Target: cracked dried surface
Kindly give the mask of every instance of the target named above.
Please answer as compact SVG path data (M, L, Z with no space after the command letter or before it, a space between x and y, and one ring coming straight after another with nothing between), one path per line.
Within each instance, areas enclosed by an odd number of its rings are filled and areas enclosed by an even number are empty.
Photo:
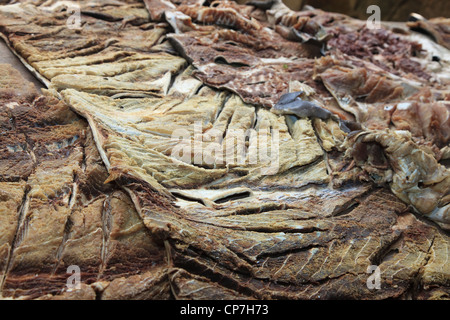
M64 26L68 15L65 11L46 11L39 2L0 7L0 31L14 49L51 89L41 96L13 70L6 66L0 70L0 117L1 121L0 164L0 269L2 297L42 299L383 299L393 298L444 299L450 295L449 235L407 205L416 203L400 198L404 191L386 186L392 176L391 163L408 160L389 153L376 157L390 146L382 138L367 139L368 158L358 157L360 136L353 136L358 143L345 146L347 136L335 121L273 114L261 103L250 105L241 92L217 90L204 85L202 77L193 77L201 67L180 57L163 36L171 30L161 14L179 4L156 1L149 15L142 2L129 0L107 2L92 6L80 0L83 28L77 31ZM177 130L192 139L197 132L195 125L201 125L200 133L219 136L220 144L205 138L200 151L213 147L226 151L234 129L268 131L270 139L278 131L279 144L276 171L269 174L263 170L272 162L251 161L248 141L236 139L236 144L244 147L243 162L239 164L240 155L233 149L227 162L217 153L211 158L200 157L193 148L184 159L175 159L173 150L180 146L171 134ZM305 73L294 80L310 83L319 101L341 114L359 117L357 105L345 106L333 89L332 79L309 59ZM248 14L261 18L264 10L223 2L225 17L231 12L227 5L240 14L239 27L249 33L255 26L242 17ZM302 18L302 27L287 19L276 22L278 35L295 27L302 37L320 36L318 28L314 34L303 28L311 18L288 12L292 19ZM368 95L377 89L374 82L397 88L399 78L372 80L369 68L369 85L346 87L348 95ZM66 285L69 265L79 265L82 285L80 290L68 291ZM381 290L370 290L367 285L370 265L379 265L381 272ZM424 142L419 148L437 163L433 149ZM397 99L390 91L387 96L371 95L373 99ZM330 16L319 15L315 19L325 25ZM354 148L353 163L343 151ZM436 135L417 135L435 143ZM205 40L214 27L204 26ZM33 24L33 35L24 30L27 24ZM285 91L296 83L283 83ZM170 36L188 37L189 32ZM191 12L193 20L202 20ZM445 205L445 194L439 200Z
M13 82L23 81L23 86L18 86L19 90L12 89L7 97L1 99L0 108L3 118L9 119L10 127L2 129L0 191L1 199L0 206L1 220L0 265L1 295L5 298L43 298L63 293L67 280L67 268L72 265L80 266L85 285L104 281L105 288L116 279L152 271L147 276L148 280L160 272L167 276L163 249L149 235L129 197L116 185L102 183L108 178L108 174L96 148L86 121L75 114L62 102L51 96L39 96L28 82L24 82L19 74L8 65L1 65L1 79ZM124 287L118 283L113 297L117 294L129 297L131 293L123 293ZM88 298L96 292L86 285L82 298ZM160 297L169 297L168 286L160 292L154 294ZM31 89L27 91L28 97L21 94L22 87Z

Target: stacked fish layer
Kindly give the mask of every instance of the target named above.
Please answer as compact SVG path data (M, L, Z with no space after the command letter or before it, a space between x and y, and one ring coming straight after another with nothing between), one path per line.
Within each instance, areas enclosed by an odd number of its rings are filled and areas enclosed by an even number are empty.
M29 299L171 299L324 299L447 298L450 292L449 243L448 238L450 174L444 163L449 156L448 50L422 41L439 51L425 50L408 35L385 28L371 32L363 22L318 10L293 12L277 1L238 5L232 1L101 1L78 1L67 4L45 1L25 1L0 7L0 33L13 52L49 87L41 96L7 65L1 69L1 106L0 218L3 222L0 240L1 297ZM80 270L81 288L67 289L68 268L75 266ZM375 290L366 283L373 265L381 269L381 287ZM368 33L375 40L369 53L360 54ZM400 49L392 51L381 44L388 42ZM429 55L442 57L435 64ZM354 48L346 45L353 38Z

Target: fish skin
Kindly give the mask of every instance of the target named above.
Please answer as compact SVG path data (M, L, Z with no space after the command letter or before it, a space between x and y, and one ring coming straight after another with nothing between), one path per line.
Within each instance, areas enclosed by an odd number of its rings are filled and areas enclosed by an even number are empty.
M332 119L338 122L340 127L344 132L348 133L352 131L350 128L353 126L347 121L342 121L339 117L328 110L312 102L300 99L299 97L303 92L301 91L284 94L271 110L274 114L289 114L294 115L300 118L318 118L323 120Z

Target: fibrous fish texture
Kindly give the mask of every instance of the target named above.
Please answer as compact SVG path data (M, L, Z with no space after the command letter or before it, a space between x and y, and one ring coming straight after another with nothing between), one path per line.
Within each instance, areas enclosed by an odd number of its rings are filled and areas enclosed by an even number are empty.
M428 20L416 14L411 15L412 19L407 24L408 27L415 30L425 31L427 33L439 44L450 50L450 33L449 31L450 19L442 17L437 18L433 18Z
M2 297L20 299L422 299L446 299L449 294L448 234L446 210L448 203L446 158L448 141L444 69L428 78L411 75L408 68L387 67L388 60L364 59L353 51L344 52L326 43L339 36L357 37L364 42L364 21L316 10L293 12L276 1L242 5L228 1L149 1L117 0L102 2L79 1L81 28L67 28L70 13L45 1L29 1L0 7L0 32L13 52L49 87L42 97L8 67L0 92L6 94L1 102L0 205L0 273ZM67 270L80 269L79 287L69 291ZM374 267L381 273L379 290L367 284ZM414 62L412 50L403 53ZM393 41L393 30L385 36Z
M448 129L450 106L447 100L434 90L432 86L422 88L420 83L412 79L400 78L379 68L371 63L345 55L334 56L330 55L317 60L315 64L315 77L321 80L343 109L354 115L356 120L365 128L371 130L385 129L389 128L410 131L414 137L427 140L441 148L449 143Z
M164 250L146 231L129 196L117 185L103 183L109 177L98 152L86 121L79 117L62 102L49 95L39 95L31 83L27 82L11 66L2 64L0 70L1 83L23 84L12 89L2 84L2 92L9 92L0 97L0 112L3 124L10 123L2 127L0 150L0 215L1 225L0 248L0 296L4 298L21 298L26 299L41 298L50 299L60 295L77 299L96 299L97 283L105 287L114 284L117 290L108 297L131 297L138 292L149 297L168 298L168 282L160 279L167 279L168 272L164 257ZM82 271L83 286L75 293L68 290L67 284L72 271L68 271L69 266L76 266ZM125 292L124 284L115 284L114 279L135 276L130 282L137 281L136 293ZM147 288L139 288L139 281L162 281L158 292L152 292ZM27 87L27 94L22 93Z
M371 132L367 131L352 136L346 143L353 145L346 151L349 156L353 158L357 165L364 166L371 174L381 176L385 175L386 179L390 184L393 193L405 202L410 204L422 214L433 220L445 229L449 229L450 207L448 203L450 192L450 171L442 165L437 162L433 155L422 149L412 141L410 134L406 132L378 131Z

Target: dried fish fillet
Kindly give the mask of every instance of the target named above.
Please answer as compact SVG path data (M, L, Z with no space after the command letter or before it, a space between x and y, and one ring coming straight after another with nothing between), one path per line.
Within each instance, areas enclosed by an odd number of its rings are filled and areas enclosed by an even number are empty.
M123 279L132 275L141 275L140 281L148 281L159 276L157 272L167 275L167 266L164 260L164 250L147 232L128 195L117 186L104 183L108 176L86 122L69 109L67 105L53 97L40 95L11 66L2 64L0 68L0 76L3 93L8 89L8 95L0 95L0 114L9 120L11 127L2 128L0 148L0 217L1 225L0 248L0 297L5 298L18 298L25 299L44 298L49 299L62 294L70 297L67 285L71 273L67 271L69 266L78 266L82 271L83 288L74 298L95 299L95 289L85 283L101 282L105 286L119 278ZM169 287L167 282L154 294L143 288L142 292L148 292L148 297L169 298ZM123 283L116 286L116 291L108 297L132 297L131 293L124 292L127 286ZM5 83L24 83L16 88L8 88ZM30 88L25 96L23 92L24 88Z
M4 232L0 238L2 295L17 298L56 299L96 298L107 299L341 299L444 298L449 295L448 234L407 205L427 206L418 200L413 186L399 191L413 196L412 200L398 198L384 182L396 183L403 172L391 167L389 142L401 147L393 135L369 136L376 131L345 133L334 119L275 114L269 110L286 91L308 90L308 98L345 120L354 120L352 115L342 109L325 79L314 78L314 55L328 53L315 44L289 41L283 32L292 28L302 33L300 38L320 36L313 27L317 22L331 35L339 28L342 32L356 32L362 21L314 10L291 12L272 23L267 18L272 5L240 5L233 2L171 1L147 1L148 13L141 1L116 0L100 2L79 1L84 27L78 31L66 27L67 11L42 8L44 1L0 7L0 31L14 51L51 87L50 93L64 101L40 99L44 106L54 101L56 112L42 112L22 126L29 134L18 134L16 125L29 111L20 114L21 104L8 97L0 107L2 133L0 159L0 218ZM445 88L428 86L428 80L404 79L351 55L344 61L352 67L367 68L369 83L345 89L351 93L362 92L375 101L397 99L379 88L400 86L408 99L414 95L445 101ZM417 146L417 159L398 158L399 165L412 162L420 168L420 160L433 159L445 146L435 147L428 140ZM82 273L80 290L64 291L69 264L79 264ZM382 271L381 289L372 291L367 285L369 267L377 265ZM345 158L345 150L367 149L368 158ZM438 208L445 208L448 197L432 193L434 186L417 184L440 200ZM439 129L423 138L446 139L444 116ZM24 96L27 103L34 103L34 91L26 88ZM254 137L264 132L267 143L255 146ZM65 108L65 104L84 117L89 125ZM163 36L173 30L177 32L168 36L182 57ZM356 136L358 143L346 147L342 144ZM262 150L264 159L252 158ZM233 23L223 17L240 17ZM28 34L27 27L35 29L36 35ZM440 174L429 181L440 183ZM50 246L34 246L47 240ZM355 97L357 104L368 97ZM31 261L26 267L19 261ZM423 178L431 173L423 170ZM380 78L380 87L373 85Z
M392 169L392 173L388 173L385 180L389 183L393 193L406 203L410 204L419 212L435 222L445 229L449 229L450 217L449 213L450 207L448 203L450 191L450 171L436 161L433 155L423 150L412 141L411 135L406 132L382 131L369 131L353 135L346 143L348 148L346 154L355 160L357 165L367 165L366 170L374 168L372 174L382 176ZM388 167L384 166L382 157L386 156ZM373 147L381 146L382 150Z

